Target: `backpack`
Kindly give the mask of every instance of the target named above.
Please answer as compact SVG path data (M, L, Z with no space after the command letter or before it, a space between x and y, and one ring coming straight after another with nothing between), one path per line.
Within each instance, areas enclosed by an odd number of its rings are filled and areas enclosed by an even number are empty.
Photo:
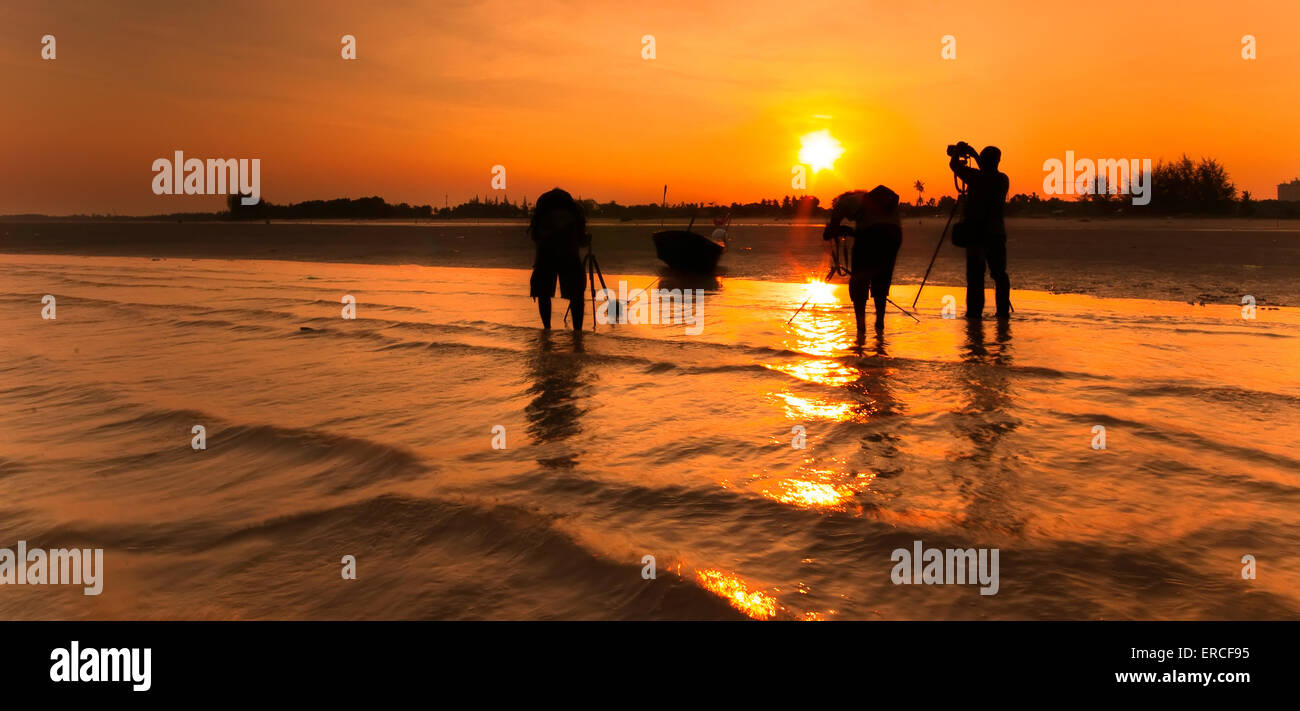
M978 246L979 238L979 229L974 225L967 222L959 222L953 225L951 239L953 245L960 248L966 248L974 246Z

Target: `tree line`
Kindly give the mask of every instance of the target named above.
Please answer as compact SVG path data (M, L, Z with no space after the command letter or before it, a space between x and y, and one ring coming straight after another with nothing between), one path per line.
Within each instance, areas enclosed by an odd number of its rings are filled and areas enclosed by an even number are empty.
M1159 162L1152 168L1150 205L1134 205L1127 191L1113 192L1101 177L1092 181L1092 192L1070 200L1054 197L1042 198L1035 192L1013 194L1006 203L1007 216L1145 216L1158 215L1300 217L1300 203L1256 199L1247 191L1239 192L1225 167L1213 157L1196 160L1184 155L1177 160ZM227 219L411 219L416 220L506 218L526 218L531 213L527 197L515 203L506 196L473 199L457 205L438 208L427 205L389 204L379 197L304 202L281 206L263 202L253 206L243 206L235 195L230 197ZM729 214L734 218L823 218L828 211L817 196L788 195L745 203L686 202L623 205L615 201L603 202L588 198L579 198L589 218L636 220L711 218ZM918 180L911 189L917 190L917 200L900 203L905 216L946 216L955 204L954 196L924 199L924 185Z
M1300 218L1300 202L1255 199L1248 191L1238 191L1225 167L1213 157L1194 160L1185 155L1173 161L1160 161L1152 168L1150 205L1133 205L1129 194L1112 194L1102 178L1094 181L1093 192L1070 200L1040 197L1037 192L1013 194L1006 203L1007 216L1142 216L1165 215ZM273 220L329 219L340 220L424 220L528 218L531 207L526 197L515 201L506 196L476 197L456 205L433 206L429 205L391 204L379 196L308 201L279 205L265 200L251 206L242 205L239 195L230 195L224 212L204 213L199 212L133 217L102 215L68 216L77 219ZM748 203L680 202L669 204L650 203L629 205L579 198L589 218L648 221L665 219L682 220L694 217L702 222L729 214L734 218L803 219L815 220L826 216L827 209L816 195L787 195ZM900 203L904 216L947 216L955 201L953 195L924 199L924 184L917 180L910 189L916 190L916 200Z

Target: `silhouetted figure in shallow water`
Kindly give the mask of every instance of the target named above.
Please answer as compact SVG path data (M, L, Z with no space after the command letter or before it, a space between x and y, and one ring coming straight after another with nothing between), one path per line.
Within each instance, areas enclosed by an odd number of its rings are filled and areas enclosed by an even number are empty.
M530 282L530 295L537 300L539 313L545 329L551 329L551 303L558 278L561 297L569 301L575 332L581 332L584 314L583 292L585 284L585 276L579 250L591 243L586 231L585 216L580 206L567 191L555 188L538 197L528 229L529 234L536 244L536 255Z
M958 178L965 182L968 190L959 227L967 236L966 291L967 319L981 319L984 303L984 274L986 266L995 283L995 300L998 318L1007 318L1010 314L1010 281L1007 272L1006 232L1004 221L1004 206L1009 187L1009 178L998 170L1002 151L994 146L988 146L978 153L968 144L962 142L955 145L959 150L951 154L950 167ZM979 168L972 168L963 161L966 156L974 158Z
M865 341L865 305L869 294L875 302L875 327L878 332L883 330L885 311L897 254L901 245L902 234L898 213L899 195L881 184L869 192L855 191L842 194L834 200L830 217L823 233L823 240L832 240L851 233L854 238L851 255L851 272L849 290L855 313L859 345ZM844 219L853 219L856 226L851 230L840 225Z

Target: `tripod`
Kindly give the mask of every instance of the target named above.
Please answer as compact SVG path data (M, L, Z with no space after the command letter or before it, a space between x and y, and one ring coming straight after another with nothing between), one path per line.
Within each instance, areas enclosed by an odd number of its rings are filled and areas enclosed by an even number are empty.
M948 233L949 229L962 201L966 197L967 187L964 182L959 182L958 177L954 173L954 186L958 193L958 196L954 203L951 211L926 271L916 293L912 306L914 311L921 293L927 281L940 250Z
M592 324L593 332L596 332L596 281L600 283L601 291L608 291L601 269L592 249L590 247L582 262L582 267L585 272L589 286L592 306ZM612 310L614 310L613 318L617 320L618 301L613 300ZM567 326L571 304L565 311L564 321Z

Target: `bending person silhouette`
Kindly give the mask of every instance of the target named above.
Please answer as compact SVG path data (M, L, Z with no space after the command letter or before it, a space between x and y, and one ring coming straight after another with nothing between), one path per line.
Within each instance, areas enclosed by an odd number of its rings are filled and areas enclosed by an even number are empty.
M561 297L569 301L575 332L581 332L584 314L583 289L586 281L579 249L590 244L585 217L581 207L567 191L555 188L538 197L527 231L536 245L536 255L530 282L530 295L537 300L539 313L545 330L551 328L551 303L558 278Z
M851 257L850 295L854 308L859 344L865 336L865 305L869 294L875 302L875 328L878 332L884 329L884 316L896 258L901 245L902 235L898 212L899 196L887 187L880 185L868 192L854 191L842 194L833 201L830 218L823 232L823 239L830 241L850 233L854 236ZM852 230L840 225L844 219L854 219L855 225Z
M984 274L986 267L995 284L995 301L998 319L1010 316L1010 282L1007 270L1006 232L1004 221L1004 206L1009 187L1009 178L998 170L1002 151L994 146L988 146L978 153L967 143L961 142L949 148L950 167L959 179L966 183L968 190L961 220L956 228L963 231L967 256L966 319L981 319L984 305ZM979 169L971 167L964 161L966 157L974 158Z

